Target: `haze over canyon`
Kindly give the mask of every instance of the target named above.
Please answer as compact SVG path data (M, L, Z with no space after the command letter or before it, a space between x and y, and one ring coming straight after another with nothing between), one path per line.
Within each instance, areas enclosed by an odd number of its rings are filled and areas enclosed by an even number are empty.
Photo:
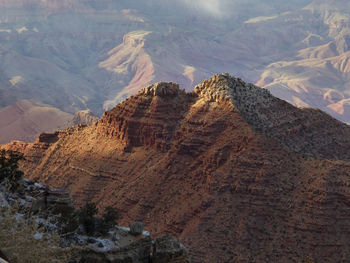
M158 81L172 81L180 84L181 89L192 90L194 86L215 73L227 72L268 89L276 96L301 107L317 107L344 122L350 122L349 101L349 65L350 7L347 1L304 0L282 1L250 0L222 1L165 1L61 0L40 1L36 0L0 0L0 142L4 143L13 140L33 141L39 133L69 126L76 112L90 110L89 116L98 116L140 89ZM56 116L51 119L46 116Z

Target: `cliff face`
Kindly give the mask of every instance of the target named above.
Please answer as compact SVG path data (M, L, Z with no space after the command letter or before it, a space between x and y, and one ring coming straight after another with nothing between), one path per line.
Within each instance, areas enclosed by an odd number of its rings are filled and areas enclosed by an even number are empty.
M161 82L152 86L142 89L137 96L132 97L124 103L117 106L113 109L105 114L101 120L97 123L97 129L101 135L116 139L127 146L133 147L142 146L149 146L153 145L158 149L165 151L170 148L170 144L175 135L176 128L183 118L188 109L190 104L194 100L183 91L180 91L178 85L173 83L165 83Z
M28 176L57 187L69 187L76 204L81 205L88 201L94 201L101 207L112 205L119 209L122 216L121 223L137 220L144 221L155 236L167 233L175 234L189 248L192 262L298 262L310 256L317 262L332 262L350 259L348 244L350 240L349 224L350 170L348 149L350 145L350 128L318 110L296 108L274 97L267 91L225 74L217 75L197 86L192 93L186 93L172 83L161 83L145 88L108 112L94 125L85 127L79 126L49 135L42 134L34 144L12 143L5 147L23 151L26 159L22 166Z

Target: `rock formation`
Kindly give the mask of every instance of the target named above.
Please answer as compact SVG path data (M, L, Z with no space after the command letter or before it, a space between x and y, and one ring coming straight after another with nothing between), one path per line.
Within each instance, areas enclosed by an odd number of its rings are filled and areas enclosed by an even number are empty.
M123 245L119 247L107 250L103 248L95 247L91 248L91 247L86 248L81 251L81 258L79 262L109 263L116 262L148 263L150 262L151 258L151 248L152 240L150 236L143 236L135 237L129 234L123 230L116 231L116 235L121 237L118 243ZM172 263L176 263L176 261L167 260L163 262Z
M168 262L185 263L189 263L188 258L188 253L187 251L182 244L180 244L178 240L174 237L170 236L165 236L160 238L156 239L154 247L153 258L153 263L163 263Z
M83 110L75 113L73 119L69 122L67 126L84 125L91 125L97 121L98 119L97 117L93 115L93 113L89 110Z
M29 144L15 142L4 147L21 150L27 159L21 165L27 175L51 186L69 188L76 205L82 205L89 201L95 201L100 208L112 205L121 212L121 224L128 224L133 221L143 221L156 238L168 233L175 234L188 249L192 262L299 262L310 257L317 262L347 261L350 257L348 246L350 239L349 223L350 173L349 155L350 141L350 127L336 120L319 110L309 109L299 109L273 96L267 91L225 74L214 76L196 87L193 92L187 93L172 83L159 83L144 89L109 111L97 122L91 126L77 126L49 135L43 135L35 143Z
M130 226L130 234L135 235L135 236L140 235L142 234L144 230L144 226L143 222L133 222Z

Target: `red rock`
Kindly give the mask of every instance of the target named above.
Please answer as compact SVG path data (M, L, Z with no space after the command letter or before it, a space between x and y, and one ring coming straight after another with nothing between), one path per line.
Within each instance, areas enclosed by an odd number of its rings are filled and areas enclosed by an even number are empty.
M111 205L121 211L121 223L126 225L133 221L143 221L156 237L167 233L176 234L189 250L193 262L299 262L310 256L317 262L335 262L349 259L350 223L350 166L349 162L350 128L318 110L298 109L272 96L266 91L225 74L216 76L197 87L193 93L186 93L173 84L162 83L146 88L109 111L94 125L71 128L58 133L57 140L39 140L32 144L19 145L18 149L24 152L26 160L21 164L26 175L54 187L68 187L76 204L81 205L88 201L95 201L100 208ZM15 149L17 144L6 146Z

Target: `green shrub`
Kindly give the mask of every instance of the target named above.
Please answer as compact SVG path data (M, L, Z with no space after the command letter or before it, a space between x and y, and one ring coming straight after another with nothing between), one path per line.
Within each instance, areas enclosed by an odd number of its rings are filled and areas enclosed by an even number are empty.
M11 191L14 191L18 186L18 182L23 176L23 171L19 170L18 162L23 159L24 159L23 154L14 151L10 151L2 149L1 151L0 149L0 183L6 183L8 184Z
M96 227L96 220L95 216L98 212L98 210L95 203L89 202L85 204L85 206L78 211L79 223L81 223L84 227L85 230L88 235L92 235L95 233Z
M85 230L88 235L97 235L101 234L103 235L107 234L110 229L116 224L119 218L119 214L113 207L109 206L105 208L105 211L101 218L96 216L98 214L98 210L95 203L86 203L86 205L77 212L78 218L79 223L83 225Z
M114 208L111 206L107 206L103 215L103 219L105 223L111 225L111 227L117 224L118 220L120 216L119 212Z
M107 206L104 213L99 221L100 221L98 231L103 235L107 233L112 227L116 225L119 218L119 214L116 209L110 206Z
M62 213L58 216L57 217L58 221L62 227L61 228L61 234L66 234L64 235L71 233L76 232L79 226L79 218L76 210L74 209L71 210L64 213Z

